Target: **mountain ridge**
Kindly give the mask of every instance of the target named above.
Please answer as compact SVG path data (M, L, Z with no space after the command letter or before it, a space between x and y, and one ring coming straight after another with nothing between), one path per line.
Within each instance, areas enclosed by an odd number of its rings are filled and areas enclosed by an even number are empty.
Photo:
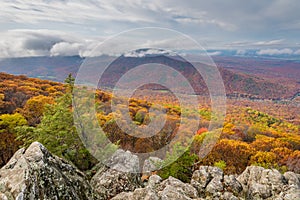
M234 94L241 94L245 96L249 96L254 98L267 99L284 99L291 98L300 91L299 83L295 82L295 77L293 80L281 81L284 79L276 79L275 74L273 79L266 75L272 66L263 68L264 72L261 76L259 73L259 67L250 69L243 66L239 67L234 60L237 58L222 58L218 57L214 58L222 76L222 77L225 84L226 92L230 97ZM27 76L56 81L63 82L65 78L69 73L76 74L80 66L86 60L78 56L73 56L69 57L45 57L13 58L0 60L0 71L16 75L23 74ZM125 72L132 68L132 66L137 66L144 63L151 62L166 64L173 63L175 59L171 56L161 55L155 55L157 56L131 57L122 56L116 59L110 67L114 68L114 70L107 69L111 72L103 81L108 86L112 87L114 82ZM177 69L185 76L194 83L194 87L196 88L196 93L207 93L206 86L201 77L194 77L195 72L189 67L181 67L178 65L190 66L183 61L176 59L177 65ZM275 66L279 74L283 70ZM297 70L296 64L291 72ZM228 64L233 63L232 66L227 66ZM255 63L254 61L251 64L252 67ZM102 59L106 59L104 55ZM272 63L267 64L266 65L272 65Z

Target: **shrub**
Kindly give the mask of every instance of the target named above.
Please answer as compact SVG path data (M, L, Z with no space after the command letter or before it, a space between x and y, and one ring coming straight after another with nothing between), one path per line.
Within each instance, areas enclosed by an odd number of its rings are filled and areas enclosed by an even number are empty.
M197 156L195 154L191 154L189 150L182 146L178 144L176 144L172 153L167 155L165 160L162 165L163 166L167 165L167 166L160 170L158 174L163 178L165 179L169 177L170 176L174 177L184 182L190 182L192 176L193 170L193 166L196 160L197 160ZM184 150L184 153L176 160L177 156L181 154Z
M214 163L214 166L219 168L223 170L227 167L225 166L227 166L225 161L221 160L219 161Z

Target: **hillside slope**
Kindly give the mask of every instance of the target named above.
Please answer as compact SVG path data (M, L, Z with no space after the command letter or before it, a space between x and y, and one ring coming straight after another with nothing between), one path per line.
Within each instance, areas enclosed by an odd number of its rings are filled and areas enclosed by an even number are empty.
M276 75L280 74L284 68L275 67L278 72L275 74L269 73L277 63L268 62L263 64L270 66L264 72L265 76L260 76L257 68L246 67L242 64L238 65L237 62L240 62L240 59L232 58L229 60L219 59L215 58L216 63L219 67L224 83L228 95L242 94L244 96L266 99L275 99L290 98L300 91L299 85L294 81L291 82L287 74L283 74L287 79L282 78L278 79ZM84 61L84 59L79 57L73 56L75 57L41 57L5 59L0 61L0 71L13 74L23 74L31 77L35 77L62 82L69 73L76 74L80 66ZM195 90L199 94L207 94L207 88L202 78L194 70L189 63L175 59L169 56L161 55L153 55L155 56L135 57L126 57L122 56L116 59L110 66L105 76L101 80L104 86L113 87L117 80L126 72L136 66L147 63L156 63L165 64L173 67L184 75L191 83ZM293 65L293 74L298 73L296 66ZM100 61L95 67L103 67ZM91 78L100 78L95 74L93 74ZM102 56L101 59L105 60L109 56ZM254 64L260 62L258 61L254 62L254 57L252 60Z

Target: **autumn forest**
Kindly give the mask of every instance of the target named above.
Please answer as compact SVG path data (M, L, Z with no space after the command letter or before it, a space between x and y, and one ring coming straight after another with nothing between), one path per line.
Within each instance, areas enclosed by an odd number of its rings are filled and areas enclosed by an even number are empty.
M200 159L198 155L200 147L205 137L213 137L214 133L208 130L209 121L212 117L210 107L204 104L197 110L189 110L190 115L200 114L201 120L197 131L192 133L187 127L186 133L194 140L184 154L175 162L158 172L162 177L175 176L184 181L188 181L194 168L201 165L208 165L217 166L223 169L226 174L240 174L248 165L256 165L268 168L275 168L282 172L289 170L300 174L300 125L296 108L283 104L267 101L255 102L244 99L227 99L227 113L221 135L209 154ZM74 79L70 74L66 79L64 84L35 78L28 78L24 76L16 76L0 73L0 167L4 166L15 152L21 147L30 145L34 140L42 143L53 153L66 159L88 174L93 172L93 168L97 163L97 159L85 148L78 135L74 124L72 102L72 90L74 86ZM129 109L130 115L135 124L139 126L146 126L155 116L151 116L149 110L152 105L161 104L167 113L166 123L161 131L156 135L146 138L136 138L125 133L116 122L115 116L122 118L121 113L114 113L110 107L113 96L108 92L97 90L95 98L98 122L107 136L115 145L137 153L151 152L169 143L176 134L181 114L181 110L176 102L167 98L164 93L157 91L146 98L137 94L129 100ZM122 105L126 103L120 98L117 104ZM194 123L190 117L188 123ZM118 109L124 109L121 105Z

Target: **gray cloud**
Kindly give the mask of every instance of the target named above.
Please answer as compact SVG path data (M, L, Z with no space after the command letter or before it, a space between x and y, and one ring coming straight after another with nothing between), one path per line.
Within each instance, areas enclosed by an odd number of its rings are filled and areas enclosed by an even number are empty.
M159 35L168 33L168 29L162 29L161 32L157 31L149 36L145 35L135 36L134 34L114 39L110 46L104 45L100 53L99 49L95 53L94 49L106 39L105 37L92 38L92 37L88 38L60 31L46 30L48 29L38 30L17 29L4 32L0 32L0 58L13 57L46 56L69 56L78 55L82 57L97 56L104 54L111 55L120 55L123 49L127 49L129 44L131 48L147 48L154 45L163 49L170 49L181 52L184 50L188 51L198 49L197 43L191 43L188 39L185 43L184 35L171 34L163 36L161 39ZM246 53L245 49L250 47L254 49L261 49L256 52L257 55L300 55L300 50L294 50L290 48L270 48L284 45L285 39L276 39L278 40L258 41L246 42L248 41L233 42L224 46L224 49L233 48L237 49L237 54L242 55ZM210 55L220 55L222 51L213 51L207 54ZM139 46L131 46L132 44L131 40L135 41L140 40L137 44ZM110 48L112 44L114 48ZM177 49L173 48L177 45ZM155 38L160 38L159 40Z
M287 40L285 39L275 39L275 40L257 41L237 41L226 44L225 45L225 46L230 47L235 47L252 48L260 48L267 47L278 46L282 46L286 44L284 42Z
M280 45L286 40L284 39L279 39L277 40L263 41L256 42L251 45L255 46L269 46L276 45Z
M0 43L1 56L22 55L39 55L44 54L53 55L64 54L68 55L76 53L85 54L90 51L88 39L96 37L107 37L128 29L153 26L175 29L189 35L208 48L212 49L237 48L275 48L279 49L295 47L299 41L300 29L300 5L297 0L284 0L262 1L256 0L244 2L236 0L219 1L195 0L183 1L163 0L127 0L121 1L99 0L38 0L34 1L2 0L0 10L0 29L2 37ZM6 33L10 30L19 37L12 45L9 40L5 42L3 38L13 38ZM22 35L13 29L27 29ZM45 31L41 34L41 30L59 30L59 35L54 31ZM80 37L72 40L79 35L84 36L84 41ZM64 47L67 52L63 53Z
M66 32L47 30L11 30L4 32L0 33L0 57L17 57L40 56L47 56L70 55L79 55L83 56L90 51L92 51L93 45L99 42L92 40L84 40L80 37L65 33Z
M59 43L55 43L55 44L51 46L50 53L51 56L67 56L80 55L82 52L83 44L77 43L61 42Z
M59 31L54 31L45 29L41 30L28 30L24 29L12 30L0 33L0 58L11 57L47 56L69 56L78 55L82 57L97 56L105 54L108 55L121 55L127 49L131 49L150 48L154 46L158 48L176 50L180 51L185 50L191 50L199 48L198 45L190 40L186 40L186 36L174 31L167 29L152 29L147 28L145 29L136 29L133 31L128 32L123 35L117 35L108 43L103 43L100 48L94 49L97 47L106 39L101 37L84 39L78 35L71 34Z
M286 48L282 49L263 49L256 52L258 56L259 55L271 55L269 56L278 55L291 55L295 53L292 49Z

